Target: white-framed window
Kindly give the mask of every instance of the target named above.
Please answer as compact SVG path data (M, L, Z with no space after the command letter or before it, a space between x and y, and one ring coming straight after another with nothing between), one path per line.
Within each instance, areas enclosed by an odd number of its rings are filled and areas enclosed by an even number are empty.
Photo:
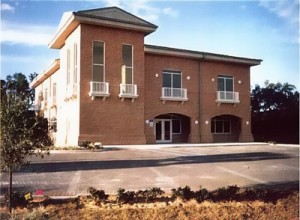
M92 81L101 82L105 82L105 58L104 60L105 54L105 48L104 42L98 41L93 41L93 72Z
M228 118L221 116L220 116L213 118L211 121L211 133L216 134L230 134L231 132L231 120Z
M133 84L133 46L128 44L123 44L122 47L122 84Z
M219 75L218 78L218 91L233 92L234 90L234 85L233 87L234 83L233 84L234 80L233 76Z
M78 67L78 48L77 43L74 43L74 60L73 75L73 83L75 84L77 83Z
M163 72L163 87L168 88L182 88L182 76L181 71L165 70Z

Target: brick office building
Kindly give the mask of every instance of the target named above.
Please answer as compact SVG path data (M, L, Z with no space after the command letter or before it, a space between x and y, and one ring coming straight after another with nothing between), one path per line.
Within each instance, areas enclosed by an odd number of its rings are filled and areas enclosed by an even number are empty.
M145 36L155 31L158 27L152 24L116 7L98 9L64 13L57 31L49 44L49 48L60 49L60 57L47 69L36 77L31 85L36 91L36 105L39 112L48 118L52 135L57 146L69 146L78 145L81 141L101 142L105 144L134 144L157 143L192 143L252 141L250 105L250 67L261 64L261 60L245 58L202 52L170 48L144 44Z

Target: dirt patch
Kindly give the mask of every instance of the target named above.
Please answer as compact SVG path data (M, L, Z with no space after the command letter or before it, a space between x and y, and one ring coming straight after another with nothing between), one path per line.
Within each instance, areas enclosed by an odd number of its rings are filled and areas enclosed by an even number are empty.
M8 215L6 208L2 207L0 219L129 219L204 219L292 219L299 219L299 192L295 191L284 197L272 202L260 201L261 200L251 201L214 202L208 201L197 203L194 199L186 202L178 199L172 202L141 203L121 205L116 203L96 204L94 200L85 197L79 200L53 200L35 201L30 203L27 208L19 208L15 209L12 215Z

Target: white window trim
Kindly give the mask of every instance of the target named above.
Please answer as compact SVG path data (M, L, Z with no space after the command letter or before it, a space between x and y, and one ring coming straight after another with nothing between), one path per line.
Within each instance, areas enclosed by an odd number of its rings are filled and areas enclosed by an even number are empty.
M178 70L163 70L163 72L161 73L166 74L170 74L171 76L171 87L168 88L174 88L173 85L173 75L180 75L180 82L181 80L180 85L181 90L182 88L182 71Z
M234 92L235 91L234 80L234 76L230 75L222 74L220 76L219 74L217 78L219 79L220 78L226 79L230 79L228 78L232 79L233 89L233 91L226 90L226 87L225 89L226 86L226 82L224 86L225 90L223 91L227 92L225 91L230 92ZM219 88L217 88L217 91L219 91ZM218 84L217 85L218 87Z

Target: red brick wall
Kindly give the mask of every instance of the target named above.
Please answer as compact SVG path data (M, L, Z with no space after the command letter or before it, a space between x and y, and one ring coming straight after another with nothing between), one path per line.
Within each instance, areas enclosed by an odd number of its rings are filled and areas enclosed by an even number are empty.
M250 94L250 70L249 66L235 64L216 62L201 62L201 88L201 95L200 99L201 105L201 118L200 122L201 126L201 142L212 142L211 127L210 120L215 116L224 114L237 116L241 118L241 128L240 141L251 141L252 139L251 129ZM215 101L217 97L217 79L218 75L226 75L234 77L234 91L239 93L240 103L235 105L233 104L222 104L218 105ZM209 121L208 126L204 121ZM246 124L246 121L249 121L249 125ZM237 83L241 80L241 84Z
M199 127L194 122L199 119L199 93L198 89L199 79L199 63L197 60L184 58L157 55L146 53L145 60L145 119L152 120L159 115L169 113L178 113L190 117L191 125L190 129L189 142L199 142ZM160 100L162 93L163 78L162 76L163 70L177 70L182 71L182 88L187 88L187 96L189 100L183 104L181 102L173 101L166 101L165 104ZM154 131L154 127L151 127L145 123L145 130L146 138L148 143L155 143ZM186 79L189 75L190 80ZM158 77L155 77L157 73Z
M80 103L80 132L79 141L87 140L90 141L98 141L104 144L140 144L145 143L144 126L144 36L142 33L103 27L99 27L90 25L82 25L81 42L81 52ZM92 79L92 49L94 40L105 42L105 81L109 83L109 88L110 96L104 101L99 97L94 100L89 97L90 83ZM139 96L133 103L130 99L126 99L122 102L118 96L119 92L119 85L121 81L122 49L122 44L131 44L134 48L134 58L133 62L134 74L134 83L137 84L137 92Z
M132 144L155 143L154 128L145 123L146 120L152 120L158 115L170 113L181 114L190 117L190 132L188 141L192 143L214 141L211 132L211 119L215 116L225 114L241 117L241 128L240 141L251 141L250 88L250 70L249 66L217 62L201 61L196 59L157 55L144 52L144 37L143 33L89 25L81 25L81 53L80 86L80 132L79 141L87 140L101 142L105 144ZM110 96L104 101L100 97L92 101L88 94L90 89L89 83L92 79L92 49L94 40L105 42L105 78L109 85ZM123 101L118 97L121 78L122 44L132 44L134 48L134 82L137 86L139 97L132 103L130 98ZM182 71L182 88L187 88L188 101L184 103L167 100L164 104L160 99L162 86L162 72L166 69ZM223 104L219 105L215 102L217 94L217 78L219 74L234 76L234 90L239 93L240 103L235 105L231 104ZM248 126L245 122L250 121ZM194 123L199 120L199 124Z

